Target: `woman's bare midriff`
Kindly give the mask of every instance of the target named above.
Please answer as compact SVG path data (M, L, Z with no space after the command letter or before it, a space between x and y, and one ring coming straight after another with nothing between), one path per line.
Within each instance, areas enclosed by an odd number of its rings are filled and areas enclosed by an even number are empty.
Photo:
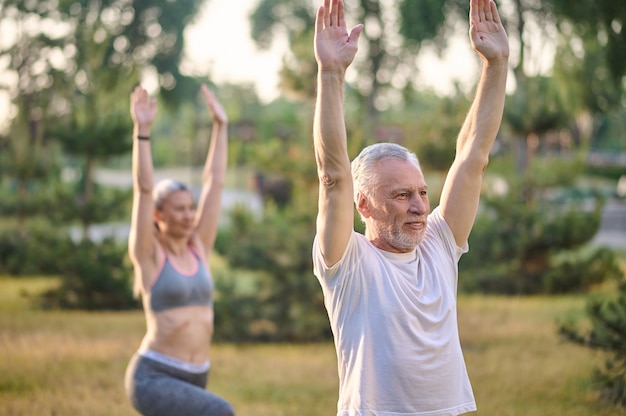
M214 312L212 307L199 305L175 308L155 313L151 312L146 313L147 332L142 342L141 350L149 349L190 363L200 364L209 360L210 345L213 332L213 324Z

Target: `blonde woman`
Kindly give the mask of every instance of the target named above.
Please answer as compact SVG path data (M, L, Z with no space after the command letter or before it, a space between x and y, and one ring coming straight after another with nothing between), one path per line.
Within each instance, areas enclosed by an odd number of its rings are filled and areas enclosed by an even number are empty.
M229 402L206 390L210 366L209 355L214 326L213 296L213 284L208 266L217 233L222 191L227 159L227 115L212 91L204 84L200 89L213 121L212 135L203 174L203 185L197 206L187 185L174 180L165 180L154 185L150 140L151 128L157 113L156 101L139 85L130 96L130 111L134 126L132 166L134 196L129 244L129 252L135 271L135 294L142 297L147 330L139 348L128 365L125 381L126 392L133 406L143 415L233 415L234 411Z

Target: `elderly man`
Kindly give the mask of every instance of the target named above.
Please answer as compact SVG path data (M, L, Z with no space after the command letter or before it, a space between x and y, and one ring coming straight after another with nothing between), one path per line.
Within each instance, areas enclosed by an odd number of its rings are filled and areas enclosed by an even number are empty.
M418 415L427 416L456 415L477 410L459 341L456 306L458 260L468 249L467 241L477 213L483 174L502 118L508 65L508 40L493 0L471 0L469 34L472 47L482 60L482 69L474 100L457 139L456 156L445 181L439 206L430 213L428 188L416 156L400 145L380 143L365 148L351 165L348 154L343 105L344 75L355 56L362 25L347 31L342 0L325 0L316 17L315 56L318 64L317 97L314 124L314 145L320 182L317 230L313 248L314 270L322 288L336 346L340 386L337 415ZM354 203L365 224L365 235L355 233L353 225Z

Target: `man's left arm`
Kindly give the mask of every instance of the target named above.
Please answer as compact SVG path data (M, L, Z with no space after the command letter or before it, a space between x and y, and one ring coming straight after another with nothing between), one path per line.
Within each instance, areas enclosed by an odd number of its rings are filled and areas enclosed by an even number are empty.
M470 13L470 39L472 47L482 60L481 74L473 102L459 134L456 147L456 155L443 187L440 206L442 214L452 231L457 245L463 246L467 240L476 217L484 172L488 162L490 152L500 126L503 114L508 66L509 47L506 32L502 24L494 0L471 0Z

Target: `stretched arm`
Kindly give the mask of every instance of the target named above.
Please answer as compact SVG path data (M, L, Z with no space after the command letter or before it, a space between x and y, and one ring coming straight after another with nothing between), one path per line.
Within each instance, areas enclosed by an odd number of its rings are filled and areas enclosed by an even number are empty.
M508 57L509 52L507 35L501 22L494 0L471 0L470 11L470 39L473 49L482 59L482 70L475 97L458 137L456 148L456 155L443 187L441 201L442 214L452 231L458 245L465 244L476 217L484 172L487 165L490 152L500 126L504 107Z
M149 138L152 124L156 116L157 111L156 100L149 97L146 90L138 85L130 95L130 111L134 126L132 156L133 198L131 225L129 237L129 253L134 264L144 263L148 260L154 258L154 229L153 220L154 204L152 199L153 179L153 166L151 152L150 141L141 139L138 137Z
M353 202L353 187L347 145L347 137L345 125L343 104L344 98L344 76L347 68L353 60L357 50L357 42L363 26L358 24L349 34L346 28L343 1L337 0L324 0L324 4L318 10L316 18L315 47L315 56L318 64L317 87L317 96L314 119L314 147L320 184L319 191L317 230L320 248L326 264L330 266L340 260L352 232L354 211Z
M205 102L212 117L213 125L211 140L203 172L203 186L196 214L196 235L200 240L207 258L213 248L218 230L221 207L221 199L227 163L227 140L228 118L222 106L214 94L207 86L203 84L201 91Z

